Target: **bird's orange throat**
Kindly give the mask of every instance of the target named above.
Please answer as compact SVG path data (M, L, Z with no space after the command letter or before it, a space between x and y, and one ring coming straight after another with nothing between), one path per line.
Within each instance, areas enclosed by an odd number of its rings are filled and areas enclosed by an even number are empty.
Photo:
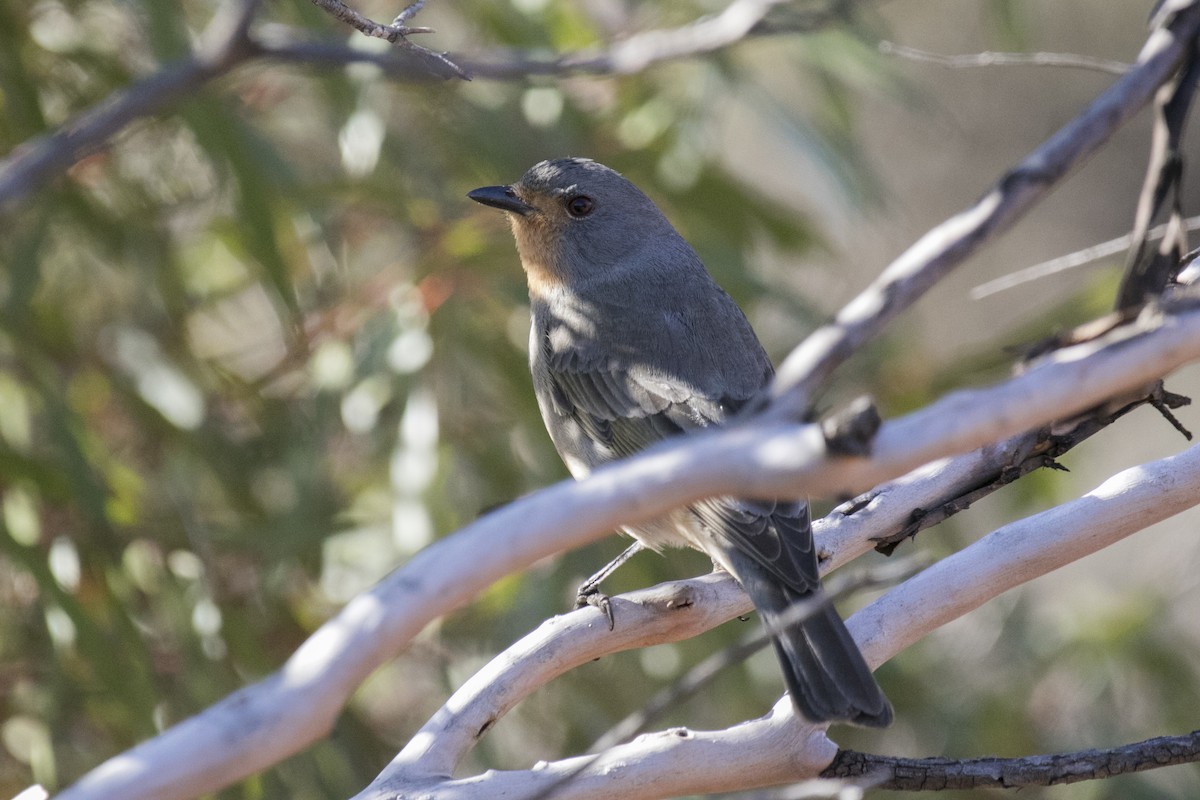
M509 215L518 250L526 276L531 296L546 296L563 285L564 278L560 263L560 254L557 246L558 234L547 221L534 217L519 218L514 215Z

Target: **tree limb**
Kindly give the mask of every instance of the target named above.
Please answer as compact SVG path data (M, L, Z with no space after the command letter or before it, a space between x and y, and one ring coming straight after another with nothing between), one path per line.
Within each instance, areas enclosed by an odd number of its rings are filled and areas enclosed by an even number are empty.
M1185 735L1157 737L1113 748L1014 758L991 757L964 759L934 758L900 758L843 750L839 751L832 764L821 773L822 777L842 779L864 777L869 779L873 788L907 791L932 791L985 788L1015 788L1058 785L1105 778L1200 760L1200 730Z

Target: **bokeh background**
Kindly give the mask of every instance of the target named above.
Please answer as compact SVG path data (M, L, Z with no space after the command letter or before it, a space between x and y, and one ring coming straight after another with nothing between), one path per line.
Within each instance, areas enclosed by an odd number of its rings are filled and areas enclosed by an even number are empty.
M0 796L39 781L51 789L273 670L340 605L425 545L495 506L566 476L540 425L526 371L527 308L523 280L503 217L464 199L471 187L511 181L543 157L586 154L619 169L655 198L743 307L777 360L926 229L974 200L993 180L1109 84L1113 76L1082 70L1018 67L953 70L880 54L881 39L945 53L1054 50L1132 61L1143 40L1149 2L894 0L851 4L845 22L812 34L755 39L713 56L657 66L640 75L412 84L389 82L371 68L309 68L257 62L209 85L161 117L140 121L0 221ZM889 731L835 730L841 745L898 755L1017 755L1109 745L1197 728L1200 568L1191 513L1000 598L916 645L879 671L899 719ZM1002 378L1014 347L1105 311L1112 301L1121 258L975 302L973 285L1128 231L1145 163L1149 122L1144 114L1028 218L935 291L840 373L825 402L869 391L890 415L913 409L952 388ZM616 537L507 579L428 631L359 691L328 740L223 793L226 798L338 798L359 790L456 686L499 650L569 603L578 582L625 545ZM184 54L215 12L215 0L0 0L0 151L8 152ZM576 752L702 657L750 630L735 622L693 641L605 658L557 681L501 721L467 767L517 767ZM724 6L718 2L624 3L619 0L438 0L416 20L439 30L421 43L462 54L585 48L622 31L677 25ZM1181 449L1182 439L1144 409L1066 457L1071 473L1035 474L897 551L945 555L1010 519L1076 496L1119 469ZM760 653L663 723L722 728L765 711L782 691L772 655ZM1191 766L1023 794L1026 798L1161 798L1200 794L1200 770ZM375 46L302 0L277 0L261 16L336 41ZM614 578L613 591L707 570L699 555L641 556ZM1167 384L1178 392L1200 392L1193 369ZM361 12L389 20L397 7L363 0Z

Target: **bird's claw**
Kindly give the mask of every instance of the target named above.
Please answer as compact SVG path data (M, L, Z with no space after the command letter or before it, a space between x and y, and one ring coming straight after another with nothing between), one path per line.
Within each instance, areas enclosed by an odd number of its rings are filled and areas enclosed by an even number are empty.
M591 606L597 608L605 615L610 631L614 630L615 620L610 598L595 587L583 586L577 594L575 605L576 609Z

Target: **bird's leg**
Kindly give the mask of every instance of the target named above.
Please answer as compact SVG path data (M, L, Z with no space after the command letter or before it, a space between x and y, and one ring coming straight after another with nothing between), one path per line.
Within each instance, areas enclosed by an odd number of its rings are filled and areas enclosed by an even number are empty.
M580 608L590 605L600 609L607 617L609 630L614 630L615 621L609 597L601 592L599 588L600 584L634 555L645 548L640 542L635 540L626 550L586 580L578 589L575 607Z
M732 576L732 571L715 559L712 559L713 573L725 573ZM746 615L738 615L737 619L742 622L746 622L749 621L750 617Z

